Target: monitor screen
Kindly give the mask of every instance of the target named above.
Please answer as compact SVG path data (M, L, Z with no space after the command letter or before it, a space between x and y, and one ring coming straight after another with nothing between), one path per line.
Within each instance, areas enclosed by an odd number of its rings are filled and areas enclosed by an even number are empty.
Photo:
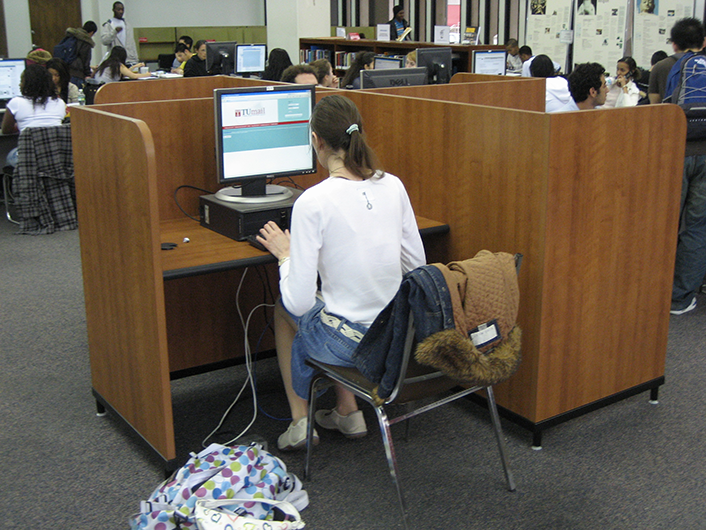
M417 67L426 67L429 84L444 84L450 82L452 66L452 52L450 47L430 47L428 48L420 48L416 50L417 54Z
M404 67L404 58L393 57L385 56L376 56L374 59L374 69L395 69Z
M254 44L250 45L236 45L236 73L239 75L246 75L264 72L266 64L267 50L265 44Z
M25 59L5 59L0 61L0 99L4 101L8 101L13 98L21 95L20 86L21 76L25 68Z
M206 42L207 49L206 66L207 71L212 74L218 74L229 75L235 73L235 55L236 42Z
M505 75L506 71L506 50L491 50L479 51L477 50L473 52L473 73L481 74L500 75Z
M214 90L214 103L218 180L220 184L239 185L242 196L264 196L266 180L270 178L313 173L317 170L315 153L312 144L309 122L315 102L315 87L311 85L288 85L284 86L265 86L219 89ZM224 198L230 192L227 188L216 196L224 200L239 200Z
M376 88L382 88L423 85L427 84L427 72L426 68L417 67L415 68L408 68L380 70L361 70L360 74L361 86L362 89Z

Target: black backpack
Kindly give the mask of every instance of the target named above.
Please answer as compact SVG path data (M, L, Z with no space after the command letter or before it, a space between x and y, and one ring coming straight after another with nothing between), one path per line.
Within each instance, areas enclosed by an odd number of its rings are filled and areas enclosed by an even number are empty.
M66 36L61 42L54 47L53 53L53 57L59 58L65 61L69 66L76 60L78 43L77 38L73 36Z

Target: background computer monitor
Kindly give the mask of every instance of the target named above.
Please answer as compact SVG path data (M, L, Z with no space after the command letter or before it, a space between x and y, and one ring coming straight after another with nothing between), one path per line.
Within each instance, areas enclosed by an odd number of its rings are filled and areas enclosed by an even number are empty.
M404 68L404 58L384 56L376 56L374 59L374 69L389 69Z
M236 74L246 77L248 77L252 74L258 74L264 72L266 64L267 52L267 46L264 44L255 44L247 45L243 44L236 46Z
M506 50L489 50L479 51L477 50L472 52L473 73L481 74L500 75L505 75L506 71Z
M217 174L219 184L231 186L218 191L215 198L233 202L265 202L282 200L291 195L290 189L280 186L265 185L268 179L317 172L316 157L312 144L309 122L315 103L315 87L311 85L287 85L232 88L214 90L214 104Z
M0 104L3 108L7 102L14 97L21 96L20 85L21 76L25 68L25 59L5 59L0 61Z
M450 82L452 66L452 52L450 47L431 47L429 48L420 48L416 50L417 54L417 66L427 68L428 84L444 84Z
M236 41L230 42L207 42L206 68L209 73L229 75L235 72L235 55Z
M361 70L360 75L360 84L362 89L423 85L427 84L427 68L416 67L414 68L388 69L378 70Z

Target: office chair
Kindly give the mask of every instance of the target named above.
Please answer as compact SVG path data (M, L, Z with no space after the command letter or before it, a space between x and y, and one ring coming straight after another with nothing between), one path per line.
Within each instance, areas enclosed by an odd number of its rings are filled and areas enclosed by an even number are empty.
M308 416L307 449L304 473L304 478L310 478L310 465L317 396L320 391L329 386L338 383L372 406L376 412L388 463L390 474L394 484L403 518L404 527L408 529L408 520L405 499L399 479L399 473L391 433L390 426L484 389L487 395L487 401L507 485L508 491L515 491L516 487L513 475L508 463L502 429L493 391L493 385L502 381L498 380L490 384L486 382L477 382L470 387L459 387L461 383L440 370L418 363L413 353L416 345L413 311L410 311L400 371L392 392L383 404L379 404L379 398L376 394L377 385L369 380L355 368L343 367L331 365L309 358L306 363L318 370L311 383ZM385 405L406 405L407 412L393 419L388 419ZM439 395L438 400L415 409L414 402ZM507 377L513 373L519 363L519 327L517 330L518 352L515 365ZM522 255L515 254L515 271L519 271ZM486 354L492 355L492 351Z
M37 235L78 228L70 124L51 127L28 127L23 130L18 139L18 162L12 177L11 193L16 210L20 233Z

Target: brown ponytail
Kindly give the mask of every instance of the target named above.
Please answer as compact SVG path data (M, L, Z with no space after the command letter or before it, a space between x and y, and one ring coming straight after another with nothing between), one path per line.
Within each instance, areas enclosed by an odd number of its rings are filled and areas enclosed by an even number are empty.
M363 128L362 118L355 104L348 98L337 95L333 95L324 98L318 102L312 113L311 122L312 131L316 133L329 147L335 151L341 150L345 153L344 162L345 167L353 174L362 179L367 179L382 171L381 165L372 149L367 145Z

